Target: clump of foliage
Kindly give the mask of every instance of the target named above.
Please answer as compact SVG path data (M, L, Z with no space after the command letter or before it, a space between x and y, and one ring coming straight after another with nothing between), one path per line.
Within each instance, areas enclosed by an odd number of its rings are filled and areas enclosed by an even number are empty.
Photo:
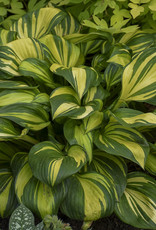
M39 2L36 0L0 0L0 25L4 27L2 28L8 29L12 23L14 21L18 19L22 16L28 12L39 9L40 8L45 6L47 2L47 0L40 0Z
M21 229L24 230L63 230L72 230L69 224L64 223L60 220L59 220L57 216L52 216L48 215L44 217L43 221L41 222L36 226L35 227L34 221L34 217L31 211L22 204L17 208L15 209L10 218L9 223L9 230Z
M94 14L92 18L97 25L90 21L82 25L70 12L74 11L71 4L60 8L59 1L52 1L46 7L27 13L12 24L8 30L2 29L0 33L0 168L0 217L7 217L21 203L43 219L47 215L56 215L59 209L70 218L84 221L82 229L87 229L94 220L111 215L114 211L121 220L135 227L146 229L156 229L156 223L156 183L154 177L156 173L155 161L156 143L154 134L156 126L156 113L154 109L156 105L156 65L156 34L154 29L146 30L142 27L138 30L138 25L130 23L135 22L131 18L127 27L105 27L106 23L102 17ZM126 1L111 1L118 5L126 5ZM110 5L104 9L103 16L110 9ZM84 1L84 4L91 4L93 1ZM142 1L134 3L143 5L146 3ZM68 2L62 0L61 5ZM151 107L151 111L147 108L147 104ZM153 2L146 1L147 5ZM102 23L99 28L98 23Z
M72 12L77 19L85 25L92 27L96 27L103 30L109 29L122 32L121 28L127 26L126 31L135 31L138 25L145 28L152 28L156 29L155 23L156 17L156 4L155 0L104 0L106 1L100 0L95 1L93 0L64 0L65 1L59 0L51 0L50 2L55 5L61 7L65 8L67 11ZM94 23L90 21L93 19Z

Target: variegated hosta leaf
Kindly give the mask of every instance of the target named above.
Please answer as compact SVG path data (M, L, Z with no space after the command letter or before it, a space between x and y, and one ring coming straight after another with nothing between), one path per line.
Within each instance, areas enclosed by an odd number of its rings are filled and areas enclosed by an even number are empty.
M112 183L111 182L106 176L95 172L91 172L89 173L81 174L77 174L69 178L65 181L65 184L67 188L67 194L64 200L61 205L61 211L66 215L72 219L76 219L80 220L91 221L96 220L105 216L109 215L113 212L115 204L115 197Z
M5 45L10 42L16 39L16 32L11 31L3 29L0 29L0 45Z
M112 63L110 63L107 67L104 73L104 79L106 83L107 89L108 90L110 90L111 87L115 85L116 85L121 82L122 77L123 67L120 66L120 65Z
M125 66L131 61L131 55L128 49L129 48L124 45L118 44L114 47L114 49L110 57L107 61L108 62L118 64L124 67Z
M11 170L10 169L9 164L3 164L5 163L1 164L0 165L0 216L3 218L9 216L16 207L17 203L17 201L14 189L14 181Z
M101 49L101 53L105 55L106 57L110 57L111 53L113 50L115 43L116 43L114 38L112 36L112 40L108 40L110 39L103 41L103 43Z
M21 130L21 129L15 127L12 122L6 119L2 118L0 118L0 141L4 141L4 140L8 141L6 140L11 139L19 138L27 134L28 130L26 129Z
M143 31L139 32L141 33L138 33L126 42L126 45L130 47L132 50L134 55L135 54L141 52L146 49L151 48L149 47L155 46L156 39L155 37L155 33L147 33Z
M57 35L61 37L67 35L67 34L71 34L79 32L80 29L80 25L78 21L68 12L66 12L66 15L64 19L51 30L52 34Z
M34 58L29 58L21 62L20 67L19 65L19 70L20 74L25 76L34 78L34 81L35 79L37 83L44 84L49 87L53 89L56 88L57 85L54 83L51 71L49 69L49 65L45 61Z
M86 153L82 147L77 145L74 145L70 147L67 153L64 153L56 144L49 141L45 141L38 144L37 144L32 147L29 154L29 162L34 176L43 182L52 186L53 186L60 183L66 178L74 174L80 170L88 160L88 157Z
M109 95L108 91L104 89L103 88L101 85L97 87L91 87L85 95L83 101L84 104L86 104L96 99L105 100Z
M116 111L112 113L113 117L112 119L111 117L111 121L114 120L118 120L121 124L126 125L130 127L141 127L145 126L153 128L156 127L156 114L151 112L145 113L135 110L127 108L120 108L116 110Z
M55 119L57 117L68 115L73 115L80 107L80 103L81 103L79 98L76 92L70 87L60 87L53 91L50 97L50 101L51 105L53 119Z
M80 49L77 46L61 37L53 35L47 35L40 39L40 41L42 44L45 52L45 56L46 56L48 61L52 64L52 63L56 63L64 66L65 67L70 67L75 66L78 61L80 53Z
M68 81L78 94L80 99L84 96L84 95L89 89L90 88L94 86L98 86L100 83L98 74L93 68L85 66L83 67L77 67L65 68L62 66L57 64L53 64L50 68L50 70L56 74L61 76L65 78Z
M126 101L137 101L148 102L152 104L156 105L156 86L155 88L156 82L156 49L154 48L150 48L145 50L136 56L135 57L130 64L128 64L123 73L122 82L122 90L121 95L119 101L123 102Z
M78 119L82 119L92 114L94 111L99 110L102 108L102 101L100 100L96 100L88 102L87 104L83 106L80 105L81 103L79 98L77 94L71 87L66 86L55 89L54 91L53 91L50 97L51 108L53 120L59 117L63 117L67 116L71 118Z
M147 160L145 165L145 169L153 175L156 176L156 143L154 144L150 144L151 146L150 153L148 155Z
M11 32L12 31L16 31L17 33L17 38L28 38L26 37L35 38L40 38L49 33L51 29L55 27L65 16L65 13L59 9L57 8L41 8L41 9L28 13L23 16L10 27Z
M37 88L37 87L30 86L26 83L21 81L5 80L0 80L0 90L3 89L24 89L31 90Z
M113 187L115 195L117 201L119 201L125 189L127 181L127 166L125 162L122 158L118 157L112 155L102 151L97 150L93 152L93 159L91 163L84 166L84 171L86 172L90 172L94 171L106 176L107 176L114 186Z
M92 60L91 65L96 71L101 72L103 71L108 64L106 63L107 59L107 56L103 54L95 54Z
M21 103L17 104L14 104L0 108L0 117L2 118L6 118L20 125L20 126L28 128L35 131L40 130L48 126L50 122L49 121L49 114L43 109L41 105L33 103Z
M83 119L83 122L85 133L87 133L93 130L98 128L102 125L104 116L103 112L95 111L92 115Z
M16 177L15 186L15 192L17 196L19 202L22 203L32 211L43 218L46 214L52 215L57 213L61 202L64 197L65 193L65 191L61 183L60 185L59 185L54 188L52 188L45 184L40 181L33 176L32 171L28 163L25 158L20 158L18 153L16 154L12 162L12 165L15 169L16 165L21 165L20 169Z
M38 94L37 94L32 102L32 103L36 103L42 105L42 106L46 111L46 108L48 112L49 111L50 105L50 100L48 99L50 99L48 94L46 93L40 93Z
M146 140L139 132L134 129L126 127L123 126L118 123L109 122L105 127L104 129L100 131L100 130L96 132L94 139L94 141L96 145L99 149L107 152L108 153L130 159L132 161L138 164L143 168L145 168L144 167L149 150L149 148L148 144Z
M82 52L84 55L85 56L89 54L93 54L99 52L101 48L101 46L103 42L103 40L92 40L94 41L82 42L80 45L81 54Z
M97 32L91 32L87 34L83 34L77 33L66 35L65 38L66 39L71 42L75 44L79 44L79 43L91 41L93 40L100 39L106 41L104 40L109 40L110 42L110 44L113 40L113 38L111 34L107 32L99 31L95 31Z
M0 80L10 80L12 78L12 74L11 76L10 74L5 72L4 70L4 73L1 69L0 72Z
M15 178L23 166L24 164L28 162L28 154L27 152L23 152L17 151L12 158L10 162L11 169L13 173L13 174Z
M88 157L90 163L92 160L92 156L93 138L91 132L90 133L86 133L84 128L83 123L79 123L79 121L75 120L69 120L65 123L64 128L64 133L65 137L68 141L70 145L78 144L79 145L83 147L86 150Z
M3 163L10 162L11 160L11 159L15 153L19 151L17 147L13 144L9 142L6 142L0 141L0 164Z
M1 46L0 49L0 69L12 75L20 76L20 74L18 71L19 66L22 61L28 58L37 58L43 60L44 58L44 54L43 49L40 42L36 40L30 38L26 38L24 39L20 39L13 41L9 43L5 46Z
M10 90L4 90L1 92L0 93L0 107L9 105L17 103L29 103L33 102L33 101L39 92L37 89L33 90L21 90L23 89L19 90L14 90L8 89Z
M14 90L8 89L10 90L3 90L0 94L0 107L14 104L21 103L38 103L44 105L44 104L48 106L49 106L49 98L48 94L44 93L39 93L39 90L35 89L29 90Z
M156 189L156 183L154 179L148 175L144 173L140 172L133 172L128 175L127 186L123 195L119 203L117 203L115 210L115 212L123 222L124 222L140 229L156 229L156 195L155 197Z

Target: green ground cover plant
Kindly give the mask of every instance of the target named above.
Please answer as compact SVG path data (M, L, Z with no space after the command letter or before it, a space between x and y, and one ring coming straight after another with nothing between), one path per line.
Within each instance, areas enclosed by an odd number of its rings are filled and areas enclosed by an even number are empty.
M21 204L12 214L9 221L9 230L21 229L24 230L63 230L72 230L69 224L64 223L60 220L59 220L57 216L53 215L54 216L46 215L43 220L43 221L38 224L35 227L34 218L34 217L31 211L26 207L22 204Z
M2 218L9 216L21 203L42 219L47 215L57 215L58 210L70 218L84 221L82 229L88 229L92 222L106 216L110 215L114 212L122 221L132 226L144 229L156 229L156 184L155 180L156 170L156 142L155 138L156 118L156 63L155 2L151 0L111 1L50 1L45 7L33 10L25 14L17 20L13 20L8 29L1 27L0 34L0 214ZM84 7L82 12L78 11L80 4Z

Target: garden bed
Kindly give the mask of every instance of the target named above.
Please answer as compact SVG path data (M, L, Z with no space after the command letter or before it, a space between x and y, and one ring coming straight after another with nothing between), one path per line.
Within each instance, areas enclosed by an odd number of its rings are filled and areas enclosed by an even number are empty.
M12 0L6 5L0 7L4 9L0 30L0 195L0 216L5 218L0 220L0 230L14 229L43 229L43 225L48 229L69 229L68 224L63 224L56 216L50 217L59 210L58 217L65 223L70 223L72 230L80 230L83 222L74 220L99 220L94 222L89 230L119 230L156 229L156 136L156 44L156 0L98 0L94 1L86 0L45 0L41 1L33 0ZM43 222L35 227L32 210L35 216L35 224L42 222L36 215L43 217ZM16 15L16 6L22 9L21 15ZM87 230L88 225L81 228Z
M135 228L131 226L124 223L113 214L109 217L103 218L95 222L93 222L92 226L92 230L139 230L138 228ZM72 220L67 217L63 215L60 215L60 217L64 222L69 223L72 228L72 230L80 230L82 223L81 221ZM5 219L0 219L0 230L8 230L8 228L9 218L3 218ZM35 220L36 224L40 222L40 221L37 217ZM141 230L143 229L139 229Z

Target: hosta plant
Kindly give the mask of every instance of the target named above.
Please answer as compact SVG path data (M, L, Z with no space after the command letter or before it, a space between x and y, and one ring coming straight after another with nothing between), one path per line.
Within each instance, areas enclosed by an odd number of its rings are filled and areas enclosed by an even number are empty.
M156 173L156 168L152 163L155 159L155 140L154 133L156 125L156 114L154 110L156 103L156 58L155 35L154 31L147 32L142 29L136 33L120 33L117 40L115 34L108 31L85 28L67 11L48 3L47 7L36 10L24 15L11 25L5 36L1 32L0 61L0 194L0 214L2 218L10 215L19 204L23 204L42 219L47 215L56 215L59 209L70 218L84 221L82 229L87 229L92 222L115 212L124 222L136 227L146 229L156 229L156 183L153 177ZM150 105L152 109L146 109Z

